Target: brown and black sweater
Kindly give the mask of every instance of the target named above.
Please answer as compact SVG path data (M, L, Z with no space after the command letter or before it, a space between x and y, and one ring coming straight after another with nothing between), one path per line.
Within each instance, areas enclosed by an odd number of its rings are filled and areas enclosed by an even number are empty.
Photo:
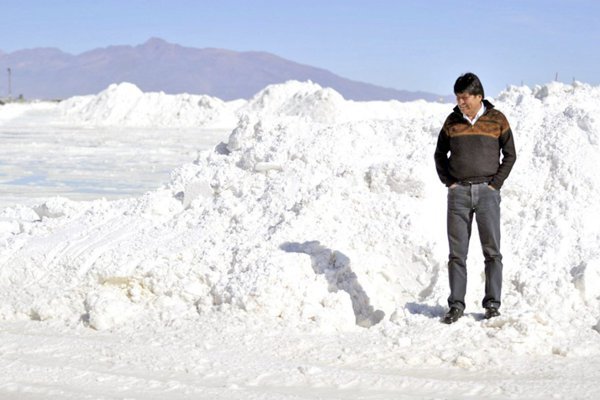
M439 134L434 157L438 174L441 181L447 186L457 182L487 182L495 188L500 189L508 176L516 160L516 152L512 132L506 117L489 102L484 100L486 111L472 126L463 116L462 112L456 106L446 120ZM502 159L500 162L500 151L502 151Z

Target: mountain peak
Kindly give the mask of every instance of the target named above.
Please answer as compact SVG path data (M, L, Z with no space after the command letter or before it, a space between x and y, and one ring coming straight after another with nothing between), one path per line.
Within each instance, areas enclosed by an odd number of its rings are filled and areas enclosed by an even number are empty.
M134 49L139 49L143 51L163 51L169 49L173 49L182 48L179 45L167 42L163 39L155 37L152 37L142 44L134 47Z
M146 42L139 46L137 47L149 47L166 46L170 46L174 44L168 42L165 40L161 38L155 37L150 37Z

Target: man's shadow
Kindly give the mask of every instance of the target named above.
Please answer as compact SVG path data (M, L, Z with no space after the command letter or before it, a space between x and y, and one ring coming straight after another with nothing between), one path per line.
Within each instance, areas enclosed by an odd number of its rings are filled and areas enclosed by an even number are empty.
M328 288L330 292L336 292L340 290L347 292L351 299L357 325L367 328L377 324L382 320L385 314L380 310L375 310L370 304L370 300L366 293L358 281L356 274L352 271L350 260L347 256L338 251L334 251L321 245L319 241L308 241L303 243L287 242L279 247L284 251L292 253L302 253L311 256L312 266L315 273L325 275L329 286Z
M417 314L425 316L431 318L440 318L440 319L444 316L445 312L445 308L439 305L433 306L425 304L421 304L413 302L405 303L405 309L412 314Z

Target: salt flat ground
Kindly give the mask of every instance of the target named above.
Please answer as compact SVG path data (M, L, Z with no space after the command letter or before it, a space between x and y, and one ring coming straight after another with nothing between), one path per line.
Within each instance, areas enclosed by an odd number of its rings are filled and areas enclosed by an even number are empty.
M460 365L428 365L411 359L391 337L367 330L333 334L313 333L276 325L260 326L228 318L216 320L197 319L175 323L172 327L148 327L127 333L101 332L83 328L69 329L46 322L0 322L1 360L0 396L4 399L481 399L592 399L597 397L600 360L587 357L567 358L554 355L532 357L525 354L499 359L484 368L469 363L467 356ZM451 349L455 345L444 339L444 332L436 327L433 320L431 326L441 337L426 336ZM479 347L464 347L465 354L483 352Z
M230 131L222 129L180 128L176 129L126 128L47 127L30 119L27 126L12 126L0 128L0 140L2 144L0 151L0 206L27 203L31 204L53 195L65 196L74 200L91 200L100 198L115 199L138 195L155 188L169 179L169 175L174 168L194 160L198 151L209 149L228 137Z

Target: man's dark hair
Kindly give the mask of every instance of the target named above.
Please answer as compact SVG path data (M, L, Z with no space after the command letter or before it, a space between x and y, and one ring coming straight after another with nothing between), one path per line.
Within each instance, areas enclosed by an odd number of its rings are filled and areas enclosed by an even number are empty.
M473 95L480 95L484 98L484 90L480 80L474 73L468 72L458 77L454 85L454 94L467 93Z

